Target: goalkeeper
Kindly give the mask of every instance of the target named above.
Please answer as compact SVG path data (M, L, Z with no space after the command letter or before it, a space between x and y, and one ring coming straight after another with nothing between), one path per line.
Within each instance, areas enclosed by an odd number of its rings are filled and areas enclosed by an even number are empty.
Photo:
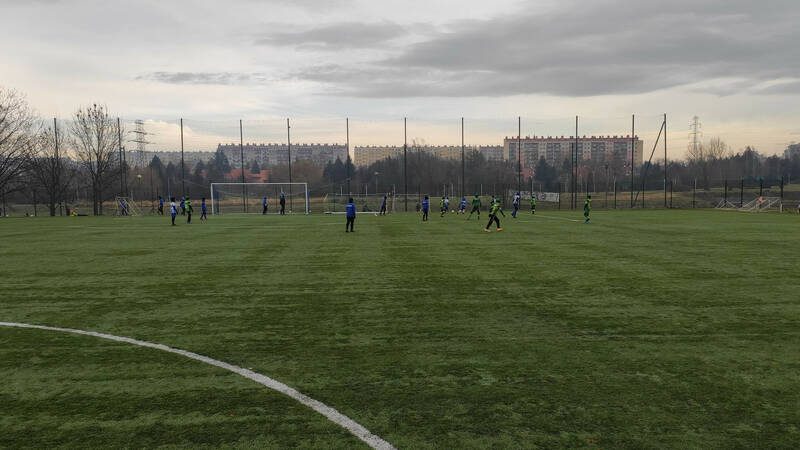
M493 222L496 222L497 231L503 231L503 228L501 227L499 218L497 216L498 213L502 214L504 218L505 215L501 207L499 202L496 201L492 203L489 212L489 221L484 231L487 232L491 232L490 228Z
M480 216L481 200L479 195L475 194L474 198L472 200L472 209L467 219L468 221L472 216L472 214L477 212L478 221L479 219L480 221Z
M585 199L584 210L585 224L586 224L590 223L591 201L591 194L588 194L586 200Z

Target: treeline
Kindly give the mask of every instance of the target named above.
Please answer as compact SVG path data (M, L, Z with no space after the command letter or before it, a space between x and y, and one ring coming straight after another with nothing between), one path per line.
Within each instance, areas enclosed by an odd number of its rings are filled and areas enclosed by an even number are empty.
M208 194L211 182L242 182L242 172L233 167L220 150L210 160L182 168L174 163L165 164L155 156L146 167L130 167L125 160L126 131L105 106L93 104L77 108L68 124L40 120L21 95L14 91L0 88L0 195L5 215L7 203L45 204L51 215L62 213L71 205L88 201L94 214L100 215L117 195L141 201L160 197L189 195L196 198ZM355 167L352 162L337 160L321 168L310 161L293 161L291 169L291 181L308 183L312 196L334 193L404 193L407 187L409 195L459 195L463 184L465 196L475 193L505 195L519 185L524 190L570 192L572 172L569 159L553 166L541 158L536 164L533 177L519 175L515 161L488 161L480 152L468 151L464 161L441 159L411 147L405 160L401 157L379 161L367 167ZM765 157L752 147L734 153L720 138L714 138L690 150L687 160L670 161L666 169L669 188L679 192L696 188L704 190L740 184L772 186L800 179L800 145L790 146L785 157ZM578 192L596 192L613 190L658 190L664 187L664 161L638 166L632 175L623 160L608 161L581 161L575 175ZM287 165L263 168L253 161L245 166L244 181L283 183L290 181Z

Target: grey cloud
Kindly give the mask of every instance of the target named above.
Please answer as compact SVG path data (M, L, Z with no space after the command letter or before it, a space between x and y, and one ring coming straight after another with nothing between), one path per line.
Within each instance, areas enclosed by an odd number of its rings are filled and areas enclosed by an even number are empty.
M356 66L330 66L305 69L295 72L294 77L326 83L331 94L370 97L443 96L495 96L525 94L546 94L573 96L644 93L677 86L703 84L713 86L713 79L738 78L745 80L741 85L710 88L707 92L730 93L776 79L795 76L800 68L800 35L794 22L800 13L800 2L779 0L767 4L741 0L715 0L697 3L683 0L655 4L636 0L605 0L596 2L563 2L558 10L542 13L531 9L487 20L455 23L426 41L408 46L399 55Z
M136 80L149 80L172 84L197 84L220 85L225 85L245 83L253 83L269 81L268 77L262 73L243 73L221 72L153 72L148 74L138 76Z
M408 31L403 27L397 24L389 22L371 23L361 23L352 22L328 24L305 29L286 31L275 31L264 34L255 41L257 45L289 46L321 50L336 50L348 48L370 48L394 39L407 35Z
M763 88L756 90L757 93L765 94L770 95L800 95L800 80L796 80L794 81L786 82L773 85Z

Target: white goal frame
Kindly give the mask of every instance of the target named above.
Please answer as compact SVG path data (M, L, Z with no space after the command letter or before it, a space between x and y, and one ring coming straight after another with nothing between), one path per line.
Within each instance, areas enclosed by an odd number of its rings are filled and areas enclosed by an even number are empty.
M308 188L308 184L296 182L290 183L246 183L227 182L223 183L210 183L211 214L214 215L219 214L214 193L215 186L232 186L236 187L257 186L294 186L301 187L304 194L305 206L304 214L310 214L310 200ZM242 214L246 214L243 211Z

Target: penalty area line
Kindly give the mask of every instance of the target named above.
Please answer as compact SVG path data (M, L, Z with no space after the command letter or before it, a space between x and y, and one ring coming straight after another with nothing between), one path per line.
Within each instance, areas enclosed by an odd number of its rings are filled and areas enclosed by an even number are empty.
M173 353L230 371L283 394L312 409L348 431L374 449L388 450L394 448L390 443L373 434L364 427L330 406L309 397L283 383L266 376L241 367L192 352L171 347L161 344L120 336L90 331L13 322L0 322L0 326L4 327L34 329L61 332L95 337Z

